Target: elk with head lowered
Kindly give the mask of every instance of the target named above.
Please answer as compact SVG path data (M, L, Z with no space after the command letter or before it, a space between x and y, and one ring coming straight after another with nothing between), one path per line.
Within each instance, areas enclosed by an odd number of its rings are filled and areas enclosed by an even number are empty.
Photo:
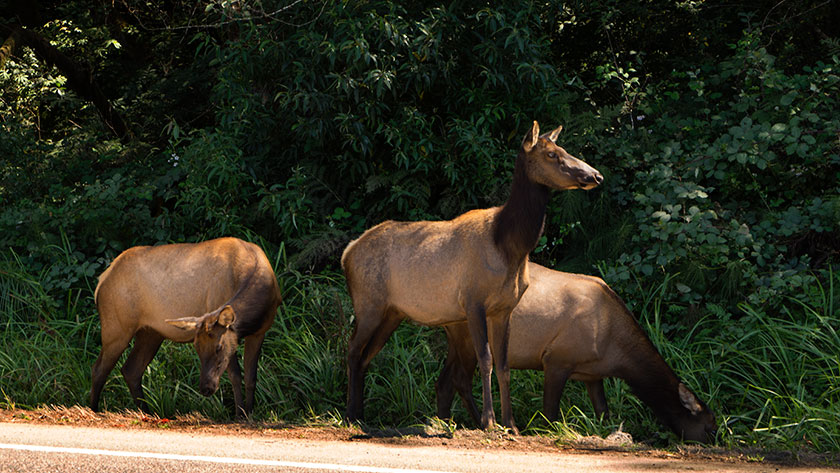
M258 360L265 335L272 324L281 299L279 287L270 263L259 246L234 238L222 238L199 243L133 247L121 253L100 277L94 294L101 321L102 350L92 369L91 408L98 411L101 392L108 375L133 338L134 345L121 371L138 408L147 410L141 385L142 375L164 339L193 343L201 361L199 391L208 397L217 390L221 374L227 369L232 384L237 415L250 414L253 409ZM236 352L239 341L243 339L246 397L242 396L242 376Z
M464 321L469 326L472 345L480 367L483 391L482 428L488 428L495 424L491 390L491 373L494 364L500 392L502 425L515 429L511 408L507 357L508 327L511 312L528 286L528 254L535 247L542 232L551 189L592 189L604 180L599 172L568 153L555 143L562 127L540 136L538 125L535 121L523 140L515 162L514 175L509 198L504 206L470 211L450 221L384 222L371 228L347 246L341 260L355 312L355 327L349 343L347 356L348 386L347 419L362 420L364 412L364 375L371 361L400 323L406 319L425 325L436 326Z
M544 370L543 414L550 422L557 418L559 401L567 379L584 381L597 416L608 413L602 379L608 377L617 377L626 381L637 396L652 409L659 419L682 439L703 442L714 442L716 427L715 417L711 410L685 386L663 359L618 295L600 278L555 271L529 262L531 284L511 315L508 359L510 368ZM447 358L436 386L438 417L448 419L455 390L460 394L470 415L478 422L478 410L472 395L472 381L476 360L466 322L445 325L449 347Z

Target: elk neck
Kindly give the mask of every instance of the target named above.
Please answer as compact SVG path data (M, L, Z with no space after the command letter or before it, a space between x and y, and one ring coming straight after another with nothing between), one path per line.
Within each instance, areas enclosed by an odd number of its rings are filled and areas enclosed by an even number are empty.
M236 315L236 319L232 327L240 340L257 332L265 322L264 314L275 300L276 289L273 281L267 281L258 277L259 265L259 257L253 248L247 246L253 258L253 264L250 271L244 279L239 283L239 287L235 294L223 305L231 305Z
M524 260L527 256L536 246L543 231L546 209L550 196L550 188L534 182L528 177L524 153L521 150L516 160L513 179L509 198L495 217L493 232L494 243L511 263Z
M608 376L616 376L624 380L630 387L632 392L658 416L665 424L670 426L670 420L677 418L684 410L679 399L678 388L680 380L658 351L621 298L610 287L604 287L605 292L612 301L612 313L610 319L614 324L617 335L611 342L616 351L610 356L612 367Z
M637 338L644 337L624 349L629 353L633 353L633 366L625 366L620 376L630 387L632 392L644 403L649 406L664 423L668 424L668 420L675 418L684 410L679 399L678 388L680 380L656 350L645 334L639 328Z

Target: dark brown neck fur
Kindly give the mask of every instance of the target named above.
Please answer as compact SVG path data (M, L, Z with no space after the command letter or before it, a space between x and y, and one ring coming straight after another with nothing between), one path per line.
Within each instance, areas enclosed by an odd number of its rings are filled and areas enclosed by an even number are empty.
M535 247L543 231L546 207L550 197L550 189L529 179L525 167L525 156L521 150L516 160L510 195L507 201L496 216L493 232L494 243L506 256L511 263L523 261Z
M626 359L631 361L634 366L625 366L619 375L630 387L633 393L654 412L661 422L673 430L677 425L677 420L690 415L681 403L678 388L680 380L658 352L648 337L638 325L634 323L636 330L627 330L626 337L634 339L632 343L621 343L623 350L630 354ZM632 315L628 310L626 316L633 320Z
M264 315L269 307L274 301L273 297L269 297L275 292L273 285L269 285L260 289L253 289L254 285L265 284L261 281L255 281L259 262L258 255L249 247L254 263L250 272L241 283L237 291L226 304L231 305L236 315L236 319L233 324L233 328L240 340L257 332L263 325L265 321ZM251 289L248 293L245 289Z

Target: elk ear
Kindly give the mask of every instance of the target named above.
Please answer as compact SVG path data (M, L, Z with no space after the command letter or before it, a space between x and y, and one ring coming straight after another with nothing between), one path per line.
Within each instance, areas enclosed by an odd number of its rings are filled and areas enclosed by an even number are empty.
M229 328L236 319L236 315L234 309L229 305L225 305L222 309L218 316L218 320L217 323L227 328Z
M198 318L199 320L198 326L200 330L202 327L206 332L210 333L217 322L218 322L220 313L220 308L211 312L207 313Z
M556 140L563 128L562 126L563 125L559 126L548 134L548 138L552 143L556 143Z
M185 318L171 319L166 319L165 321L170 324L174 326L183 330L196 330L200 319L196 317L183 317Z
M539 126L537 121L534 121L531 129L525 136L522 143L522 149L526 152L530 152L536 144L539 137Z
M701 413L703 409L702 406L694 394L681 382L678 387L678 391L681 403L686 409L690 411L692 415L697 415Z

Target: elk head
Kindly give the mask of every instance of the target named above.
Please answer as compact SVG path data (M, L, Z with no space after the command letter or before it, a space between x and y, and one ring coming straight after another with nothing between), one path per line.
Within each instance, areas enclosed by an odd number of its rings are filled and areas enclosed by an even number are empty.
M195 331L194 345L200 360L201 368L199 390L204 396L210 396L217 390L220 377L227 367L235 353L238 345L238 337L233 327L236 315L231 305L225 305L219 309L198 317L188 317L176 319L167 319L166 322L181 329Z
M694 441L702 443L709 443L714 442L717 431L717 426L715 416L708 406L696 397L683 383L679 383L678 388L678 392L680 404L683 410L673 417L669 423L672 430L686 440Z
M571 155L564 149L556 144L556 140L562 129L562 125L549 132L539 136L539 124L534 120L532 128L524 137L521 151L525 157L528 176L532 181L557 190L574 189L579 188L588 190L597 186L603 181L603 177L598 171L579 159Z

